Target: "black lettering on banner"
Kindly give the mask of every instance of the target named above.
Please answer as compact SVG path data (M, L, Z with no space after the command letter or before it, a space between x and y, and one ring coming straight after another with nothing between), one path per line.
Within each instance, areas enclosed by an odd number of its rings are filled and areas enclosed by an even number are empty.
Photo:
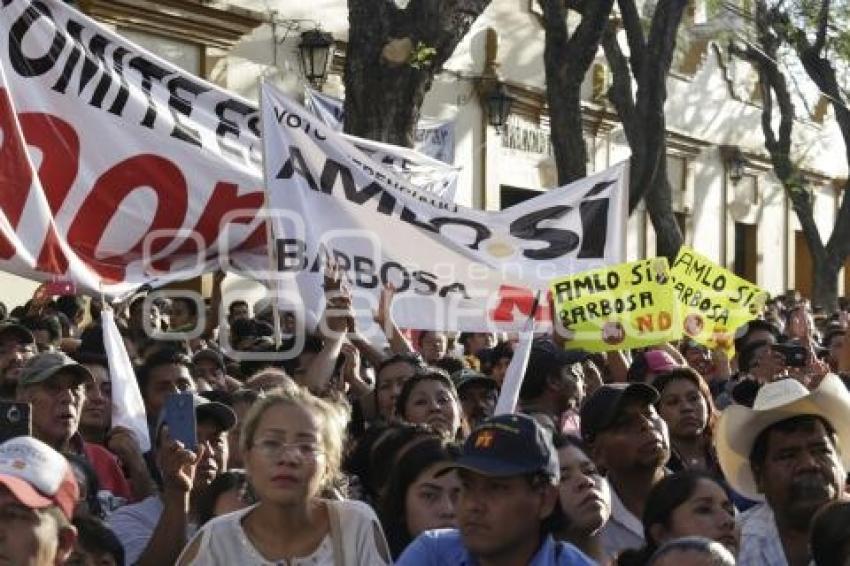
M59 78L52 88L58 93L65 94L74 69L76 68L83 53L81 38L82 25L74 21L68 21L66 25L69 35L75 40L72 44L72 50L66 61L62 72ZM80 77L78 92L79 95L87 84L93 74L90 66L84 64Z
M450 293L459 293L467 300L471 298L467 292L464 283L457 282L446 286L442 288L439 292L439 297L446 297Z
M24 54L22 46L26 35L40 18L44 17L54 22L52 13L46 5L41 0L34 0L14 23L9 32L9 55L12 68L22 77L27 78L40 76L52 69L56 62L67 41L66 35L57 28L51 44L46 53L36 57L31 57ZM9 5L5 1L4 6Z
M306 251L306 245L304 241L296 239L277 239L276 243L278 271L285 272L299 271L305 269L307 264Z
M338 179L340 179L343 187L344 194L346 199L356 204L361 205L382 191L381 186L373 182L359 191L349 168L339 163L332 159L326 159L321 176L320 183L321 191L327 194L332 194L333 189Z
M392 282L396 288L396 292L404 292L410 287L411 279L409 272L400 264L392 261L382 264L380 271L380 275L382 283L385 284ZM397 284L397 279L391 277L390 270L394 270L400 273L401 277L401 282Z
M101 108L105 97L112 85L113 81L109 70L112 65L106 60L105 51L110 42L103 36L96 34L91 39L89 43L89 48L90 52L101 64L94 63L90 58L86 57L86 65L94 65L95 71L102 70L101 77L97 85L90 101L90 105L96 108Z
M191 116L194 99L187 99L180 95L181 92L197 97L206 92L210 89L185 77L178 76L168 81L166 85L170 93L169 106L172 110L174 125L171 136L191 144L202 147L199 131L178 117L180 113L187 118Z
M436 293L438 289L436 282L437 280L437 275L424 271L416 271L412 274L416 282L424 286L415 288L414 292L421 295L432 295Z
M582 198L585 199L595 196L601 193L606 189L615 183L616 183L616 179L613 180L603 181L595 184Z
M468 219L448 217L439 217L431 219L430 223L435 226L438 232L446 225L457 225L471 228L475 233L475 240L467 246L473 250L478 250L481 242L489 238L492 233L490 229L479 223Z
M571 288L569 282L565 281L561 281L554 285L555 299L557 303L562 303L571 300Z
M542 260L554 259L562 256L576 249L579 244L579 237L574 231L570 230L551 228L540 228L539 224L544 221L561 218L573 208L572 206L560 205L537 210L529 213L514 220L509 227L510 235L525 240L541 240L549 244L547 248L531 250L524 250L523 255L529 259Z
M378 287L378 279L375 270L374 262L369 258L358 256L354 256L353 267L354 265L355 282L358 286L369 289L373 289Z
M403 207L400 217L401 220L419 228L431 232L437 232L437 228L427 222L419 221L415 212L406 207Z
M241 133L238 123L228 117L228 113L232 112L242 117L245 117L254 112L254 108L240 101L233 99L227 99L216 104L214 108L215 115L218 117L218 124L216 127L216 134L219 148L222 152L241 159L246 159L238 145L233 143L228 142L226 136L230 135L238 139Z
M113 67L116 71L118 75L120 83L120 88L108 112L120 117L129 99L129 86L124 74L124 57L130 53L128 50L120 46L115 48L112 57L113 63Z
M392 214L395 207L397 201L393 195L387 191L383 191L379 200L377 211L382 214L388 215Z
M609 199L598 199L582 202L579 209L582 226L582 242L578 257L583 259L592 258L603 258L605 254L605 249L607 237Z
M318 191L319 189L314 179L300 150L297 146L289 146L290 157L284 164L276 176L277 179L290 179L296 172L305 179L312 190Z
M651 291L642 291L637 293L632 293L614 298L602 297L595 301L582 305L562 308L560 314L562 321L567 325L587 322L597 318L603 318L615 315L620 315L642 309L654 307L654 298ZM583 280L583 285L591 283L592 278L588 277ZM563 294L567 292L562 288L560 297L563 298Z
M146 127L151 129L153 128L158 114L156 108L151 92L152 88L152 83L151 79L161 82L169 74L168 70L140 56L136 56L129 60L128 66L141 74L142 78L142 89L147 101L147 110L141 124Z

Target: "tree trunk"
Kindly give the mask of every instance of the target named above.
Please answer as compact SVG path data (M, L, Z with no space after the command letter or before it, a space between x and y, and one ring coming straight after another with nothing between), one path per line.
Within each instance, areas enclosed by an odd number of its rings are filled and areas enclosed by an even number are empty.
M672 208L671 188L667 176L666 149L666 123L664 107L666 100L666 81L671 66L676 43L676 36L687 0L659 0L655 8L648 38L644 37L643 27L634 0L618 0L619 6L630 49L630 57L626 58L618 43L615 28L609 27L603 38L603 46L614 77L608 95L615 107L622 123L632 154L631 162L629 211L633 211L643 198L657 236L657 253L673 260L682 242L682 236ZM636 95L632 89L632 76L637 84Z
M551 133L559 185L566 184L586 176L587 153L582 122L581 87L583 80L596 55L614 0L598 0L573 7L582 14L582 19L571 37L566 25L567 13L563 0L539 0L543 13L545 40L544 60Z
M780 6L770 6L763 0L757 0L755 19L757 46L744 42L743 46L731 44L732 52L751 62L758 69L762 100L762 128L766 148L770 154L774 172L789 198L800 224L814 266L812 303L822 306L831 312L837 308L837 295L838 273L850 250L850 206L844 191L831 235L825 245L814 218L814 211L806 182L792 156L792 134L795 116L795 110L786 79L778 64L782 43L786 42L794 48L808 75L822 91L828 95L836 112L836 120L845 143L845 158L850 160L850 115L844 105L832 65L824 56L823 52L828 22L828 2L824 0L818 20L815 43L810 43L805 32L795 28Z
M683 242L681 231L672 207L672 190L667 175L666 158L656 170L656 175L652 183L652 188L646 195L645 200L650 219L656 234L656 255L667 257L672 264Z
M411 0L403 10L392 0L348 0L349 14L349 39L344 75L345 95L345 132L358 136L408 147L413 145L415 127L419 119L424 96L431 87L435 73L439 71L476 19L489 4L491 0L455 0L449 3L430 0ZM435 50L430 57L414 66L412 56L421 49Z
M842 264L832 258L821 256L813 256L813 282L811 302L813 306L822 306L829 312L834 312L837 308L839 274Z

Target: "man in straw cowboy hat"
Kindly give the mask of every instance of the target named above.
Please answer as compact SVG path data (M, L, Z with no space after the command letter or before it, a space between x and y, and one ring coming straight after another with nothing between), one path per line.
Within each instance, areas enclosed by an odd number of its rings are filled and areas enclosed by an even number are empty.
M846 471L850 462L850 393L836 375L828 374L817 389L810 391L795 379L784 379L761 386L752 408L736 405L726 408L719 421L716 442L719 463L731 487L746 497L763 502L741 516L742 540L738 563L742 566L806 566L811 561L808 539L812 518L822 506L841 497L845 489Z

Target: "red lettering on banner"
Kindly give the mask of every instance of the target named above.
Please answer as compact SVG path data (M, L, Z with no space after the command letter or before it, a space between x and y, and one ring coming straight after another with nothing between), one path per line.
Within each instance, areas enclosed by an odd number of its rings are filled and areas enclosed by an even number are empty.
M51 222L36 265L37 269L44 272L62 274L67 270L68 262L61 247L52 219L62 205L78 172L80 144L78 136L71 125L57 117L45 114L23 113L18 116L22 133L27 145L34 146L42 151L42 159L38 174L51 214ZM10 100L6 89L0 89L0 128L4 133L5 142L0 154L0 176L4 189L0 195L0 208L5 214L11 225L17 228L33 180L24 145L15 127ZM6 239L0 236L0 258L9 260L15 253L14 246Z
M157 196L156 210L149 230L176 230L180 228L185 217L188 205L188 193L185 179L179 168L167 159L153 155L138 155L119 163L100 177L80 208L68 231L68 241L73 243L74 249L89 266L107 281L122 281L125 275L126 264L141 257L144 235L125 253L105 258L96 258L97 246L107 226L123 200L139 187L149 187L155 191ZM151 254L160 251L172 240L162 237L150 247ZM147 214L139 216L146 218Z
M241 195L237 194L238 186L232 183L218 182L215 187L206 207L203 212L194 229L196 235L200 236L204 250L197 250L195 246L199 243L193 238L189 238L168 257L153 262L152 266L159 271L168 271L174 255L185 254L195 251L200 255L204 255L206 250L223 230L222 221L225 215L233 211L244 210L244 213L229 219L231 223L250 224L255 220L257 211L263 206L264 196L263 192L254 192Z
M24 208L32 178L30 167L27 160L25 148L15 126L14 116L7 89L0 89L0 132L2 132L3 143L0 149L0 184L2 188L0 192L0 208L13 228L17 226ZM9 259L15 255L15 246L4 236L0 234L0 258Z
M123 281L128 263L140 259L146 234L154 230L176 230L181 227L188 209L188 191L185 177L177 166L166 158L144 153L125 160L109 169L97 180L74 217L67 235L67 241L83 262L108 282ZM33 182L33 173L27 155L27 146L37 148L42 154L38 178L51 214L47 232L37 258L36 269L45 273L66 274L69 265L52 220L63 205L78 175L80 162L80 140L73 126L57 116L41 113L22 113L15 117L8 90L0 88L0 193L0 210L14 230L18 230ZM97 257L97 250L106 229L123 200L139 187L151 187L157 194L157 207L148 230L128 251L109 257ZM239 195L235 183L218 182L194 229L201 238L204 248L198 254L206 257L208 247L219 235L223 218L231 211L244 210L229 222L248 225L254 221L264 199L262 191ZM262 249L267 241L265 223L261 224L237 246L231 246L232 252ZM191 252L197 241L188 237L169 257L159 260L155 266L167 270L174 256ZM0 233L0 259L10 260L17 253L14 243ZM150 252L157 253L173 242L173 238L161 238L151 243ZM147 222L149 213L138 215Z
M489 314L491 320L495 322L514 323L515 319L514 314L516 310L526 318L531 316L535 300L535 294L531 289L506 285L501 285L499 289L499 303ZM551 321L551 315L548 299L541 298L535 313L535 320L539 322L546 321Z

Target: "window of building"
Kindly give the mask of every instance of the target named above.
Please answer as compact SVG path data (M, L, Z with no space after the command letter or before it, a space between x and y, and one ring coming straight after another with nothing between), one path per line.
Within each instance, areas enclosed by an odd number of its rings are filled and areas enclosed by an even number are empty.
M734 273L739 276L753 283L757 283L758 246L757 239L757 225L735 222L735 240Z

